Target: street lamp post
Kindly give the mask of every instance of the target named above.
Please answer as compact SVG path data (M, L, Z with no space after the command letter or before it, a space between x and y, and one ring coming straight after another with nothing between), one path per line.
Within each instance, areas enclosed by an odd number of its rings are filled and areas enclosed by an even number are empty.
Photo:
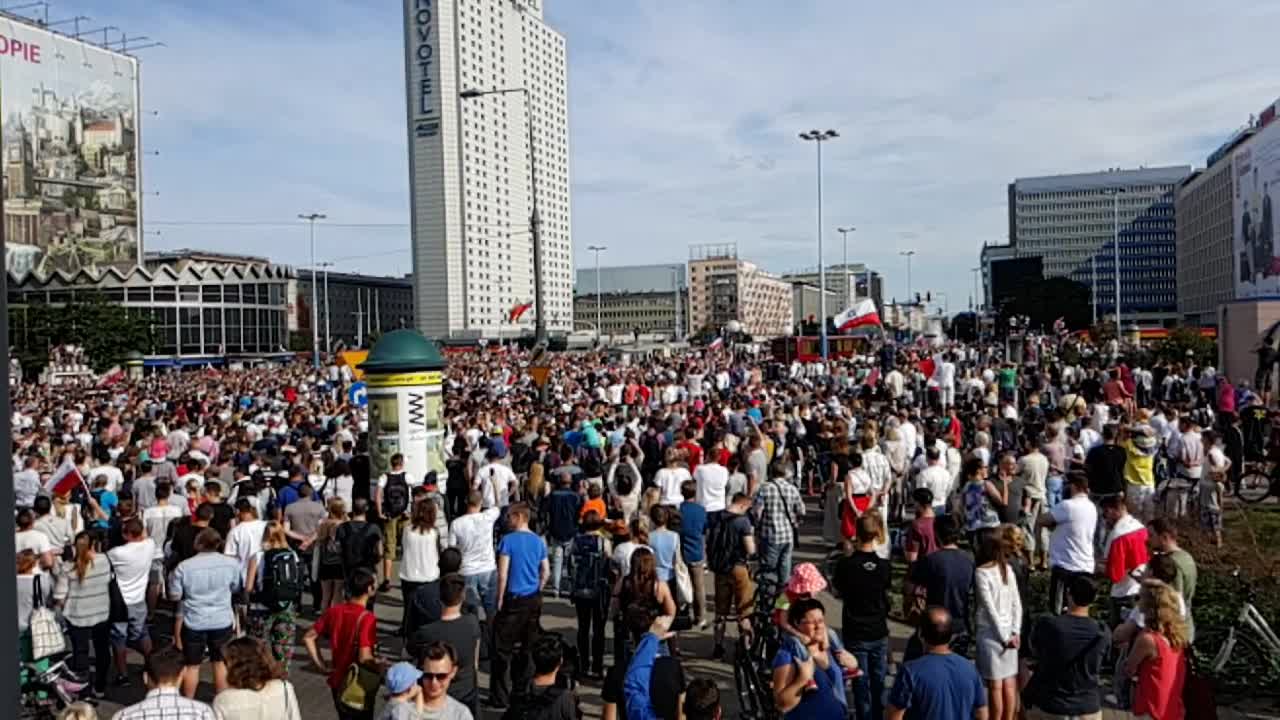
M489 95L523 94L526 111L526 127L529 147L531 208L530 215L530 231L533 248L535 299L535 346L545 345L547 332L546 323L547 312L543 291L544 285L542 268L543 264L540 229L541 223L538 207L536 185L537 181L532 108L530 91L524 87L487 90L469 89L461 91L459 95L463 99L473 99Z
M324 310L325 316L324 326L325 328L325 348L326 352L332 352L330 317L330 297L328 283L329 268L334 266L334 262L323 262L318 265L323 269Z
M971 269L973 279L974 287L973 304L975 312L981 312L982 301L979 297L979 281L978 281L980 269L978 266Z
M825 265L823 247L822 201L822 143L840 136L837 131L829 129L824 131L812 130L798 135L802 140L815 142L817 150L817 219L819 278L820 342L821 355L824 362L828 361L828 342L825 285Z
M907 302L910 303L912 295L911 270L911 258L917 252L913 250L904 250L899 252L900 255L906 257L907 264L906 267L907 289Z
M596 296L596 342L598 346L601 340L602 314L601 283L600 253L608 248L605 246L589 245L587 249L595 254Z
M1104 189L1104 194L1111 196L1113 201L1113 269L1115 312L1115 326L1117 339L1122 338L1121 323L1121 302L1119 236L1119 222L1118 217L1120 196L1127 191L1123 188Z
M308 214L298 214L298 218L309 222L310 230L310 250L312 273L311 277L312 293L312 317L311 321L313 340L313 367L318 369L320 364L319 341L318 294L318 284L315 277L316 259L315 236L315 221L326 219L326 214L312 212Z
M1091 258L1091 291L1092 319L1093 325L1097 325L1098 319L1097 296L1097 255L1095 252Z
M847 243L848 233L856 231L855 226L836 228L842 234L843 242L843 268L842 272L846 288L845 299L845 308L851 307L855 293L851 289L849 281L848 254L848 247ZM868 283L868 293L870 296L870 288Z

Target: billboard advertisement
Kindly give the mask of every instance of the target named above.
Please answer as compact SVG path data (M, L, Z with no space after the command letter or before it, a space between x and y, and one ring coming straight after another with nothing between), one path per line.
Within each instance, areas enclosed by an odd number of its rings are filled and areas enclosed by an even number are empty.
M138 64L136 59L5 16L0 16L0 113L4 183L5 269L20 276L30 272L42 276L57 271L74 272L83 268L135 264L141 255L140 201L138 194L139 137L138 116Z

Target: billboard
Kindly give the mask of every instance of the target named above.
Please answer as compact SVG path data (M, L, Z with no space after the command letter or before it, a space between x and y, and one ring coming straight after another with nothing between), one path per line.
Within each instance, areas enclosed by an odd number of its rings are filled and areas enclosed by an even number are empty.
M5 269L20 276L31 271L41 276L57 271L74 272L86 267L136 264L141 254L140 200L138 194L139 137L138 96L138 64L135 58L52 32L6 15L0 15L0 113L4 186Z

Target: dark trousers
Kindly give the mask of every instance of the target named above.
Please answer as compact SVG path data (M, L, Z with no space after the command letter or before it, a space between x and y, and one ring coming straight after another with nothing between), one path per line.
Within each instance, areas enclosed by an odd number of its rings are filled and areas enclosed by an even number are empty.
M574 600L578 623L577 634L577 647L579 655L579 668L582 672L598 674L603 673L603 664L605 640L605 623L606 613L603 601L598 600Z
M540 595L524 597L506 597L494 620L494 650L491 655L490 704L497 706L507 706L510 697L512 678L508 678L508 671L514 667L520 667L513 662L517 655L526 656L540 631L540 621L542 609L542 599Z
M94 664L93 687L98 690L104 690L112 658L110 639L111 623L105 621L96 625L85 627L69 626L69 633L72 649L72 653L69 663L70 669L80 675L88 671L90 650L92 646Z
M863 673L853 684L854 703L857 720L879 720L884 717L883 704L888 655L888 637L879 640L847 642L847 650L857 659L859 667Z
M399 630L401 636L407 638L415 628L411 625L411 612L413 605L413 599L417 590L427 583L407 581L402 579L401 584L403 608L401 624Z
M1061 614L1066 608L1066 588L1073 578L1078 576L1091 577L1089 573L1069 571L1058 567L1052 567L1051 570L1049 598L1050 602L1049 609L1052 614Z
M318 578L314 577L311 571L313 559L313 550L301 551L294 547L295 552L297 552L301 569L301 573L308 591L309 591L313 598L313 603L312 607L318 611L321 607L322 597L322 592ZM297 545L292 540L290 546Z

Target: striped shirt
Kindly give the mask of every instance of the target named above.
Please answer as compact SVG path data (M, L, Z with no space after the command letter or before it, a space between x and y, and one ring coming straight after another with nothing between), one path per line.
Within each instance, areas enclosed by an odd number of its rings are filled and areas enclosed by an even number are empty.
M106 557L101 554L94 554L92 561L87 569L83 580L79 579L74 562L64 563L62 571L59 575L54 595L55 599L64 603L63 616L70 625L82 628L95 626L109 619L110 603L109 599L110 565Z

